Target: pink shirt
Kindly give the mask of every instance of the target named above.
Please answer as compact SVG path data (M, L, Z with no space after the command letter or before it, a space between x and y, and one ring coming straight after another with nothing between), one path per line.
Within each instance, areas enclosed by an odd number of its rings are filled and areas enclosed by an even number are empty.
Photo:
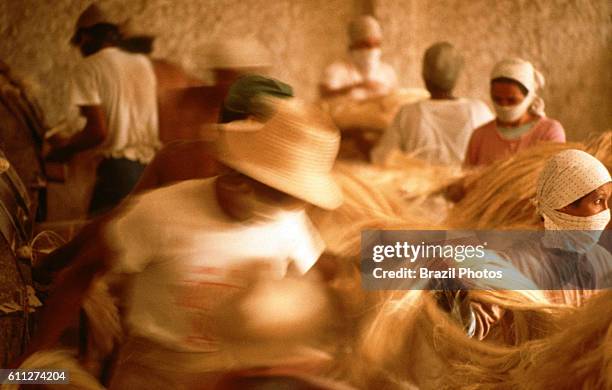
M516 153L521 150L526 149L542 141L557 142L565 142L565 132L562 126L558 121L545 117L540 117L530 130L516 139L511 140L505 138L497 129L496 121L494 120L476 129L473 133L469 142L465 162L465 166L489 165L495 161Z

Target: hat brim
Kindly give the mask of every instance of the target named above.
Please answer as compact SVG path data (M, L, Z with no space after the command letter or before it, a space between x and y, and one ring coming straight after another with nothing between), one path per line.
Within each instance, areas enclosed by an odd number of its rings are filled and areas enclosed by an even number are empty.
M283 175L281 171L267 168L260 165L234 159L228 156L229 155L219 150L217 158L226 165L256 180L273 188L324 209L331 210L338 208L343 202L342 190L336 182L331 173L324 175L317 175L296 177Z
M300 102L270 97L269 102L276 112L264 123L253 121L244 121L219 126L220 133L215 146L217 158L228 166L268 186L325 209L334 209L341 205L343 200L342 191L333 176L333 165L337 155L340 137L339 133L325 117L321 117L319 112ZM245 126L247 122L251 122L252 126Z

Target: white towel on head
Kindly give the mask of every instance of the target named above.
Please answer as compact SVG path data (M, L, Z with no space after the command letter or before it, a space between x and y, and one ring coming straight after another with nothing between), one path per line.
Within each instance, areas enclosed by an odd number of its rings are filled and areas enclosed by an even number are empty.
M545 83L545 79L541 72L535 69L533 65L528 61L518 58L510 58L501 61L496 64L491 74L491 80L502 77L518 81L528 90L528 94L526 98L532 101L530 107L531 111L541 116L546 116L544 111L545 105L543 99L537 95L537 90L544 87Z

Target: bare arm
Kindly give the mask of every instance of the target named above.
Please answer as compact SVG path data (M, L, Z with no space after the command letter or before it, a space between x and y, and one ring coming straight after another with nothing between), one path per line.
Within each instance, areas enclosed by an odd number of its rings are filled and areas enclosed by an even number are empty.
M357 85L351 85L340 88L332 89L322 83L319 87L320 94L322 98L331 98L345 95L351 92L352 89L361 86L361 84Z
M71 137L61 145L53 148L46 157L48 161L67 161L75 154L92 148L102 143L106 138L108 132L105 114L102 106L80 106L81 115L85 117L87 121L85 128Z
M33 353L40 350L53 347L63 332L77 316L83 299L95 277L109 268L110 251L101 240L90 240L86 245L81 245L80 250L73 263L60 274L50 296L41 312L40 321L42 325L31 341L26 352L13 364L17 366Z
M155 156L153 160L147 165L144 171L139 180L133 189L131 194L137 194L145 191L154 189L159 187L161 184L158 173L159 166L163 164L165 153L163 148L162 151L158 152Z

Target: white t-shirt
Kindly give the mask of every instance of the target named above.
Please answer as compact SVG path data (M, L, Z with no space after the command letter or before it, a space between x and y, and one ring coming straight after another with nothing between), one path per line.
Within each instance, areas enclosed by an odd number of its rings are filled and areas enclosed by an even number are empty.
M386 130L378 144L371 152L371 158L373 163L383 163L393 149L397 149L432 163L443 164L459 164L463 162L469 140L473 130L494 119L494 115L485 103L477 99L459 98L452 100L426 100L404 106L399 111L390 127Z
M113 271L117 273L133 273L128 296L127 325L131 334L149 339L175 350L214 352L223 350L215 337L213 324L215 320L209 313L242 288L252 263L266 266L266 277L281 278L285 275L288 265L292 261L300 272L304 273L316 262L324 248L324 243L304 211L282 213L274 220L246 223L236 222L225 215L217 203L214 184L215 178L186 181L147 193L133 200L132 207L106 228L105 237L116 251Z
M336 90L362 83L366 80L376 82L380 84L382 88L376 91L361 87L353 88L348 95L353 99L360 100L387 94L396 89L398 83L396 74L391 65L381 61L376 69L373 69L368 75L364 75L350 60L341 60L331 64L325 70L321 82L322 85L331 90Z
M158 119L155 74L150 60L144 55L125 52L117 48L111 47L102 50L84 59L74 71L71 84L71 104L79 106L101 106L105 113L108 132L106 139L98 148L105 157L124 158L145 163L151 161L155 153L161 146L158 133Z

